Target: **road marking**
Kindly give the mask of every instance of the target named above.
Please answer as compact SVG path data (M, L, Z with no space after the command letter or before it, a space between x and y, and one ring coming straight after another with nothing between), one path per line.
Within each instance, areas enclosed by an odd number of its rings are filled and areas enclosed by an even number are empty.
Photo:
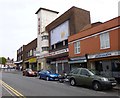
M14 96L5 86L1 86L12 96Z
M20 93L16 90L14 89L10 86L1 80L0 80L3 86L14 94L20 98L27 98L25 96Z

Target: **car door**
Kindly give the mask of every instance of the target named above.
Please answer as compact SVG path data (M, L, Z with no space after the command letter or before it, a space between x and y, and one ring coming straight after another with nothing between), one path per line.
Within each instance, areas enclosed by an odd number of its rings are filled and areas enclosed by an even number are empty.
M92 81L92 77L90 76L89 71L85 69L81 69L79 73L79 80L81 85L89 85L87 86L91 85Z
M44 71L43 78L46 79L47 75L47 71Z
M78 72L79 74L79 69L74 69L76 70L73 70L71 74L71 78L74 78L77 84L79 83L79 76Z
M45 71L44 70L40 72L40 74L41 78L45 79Z

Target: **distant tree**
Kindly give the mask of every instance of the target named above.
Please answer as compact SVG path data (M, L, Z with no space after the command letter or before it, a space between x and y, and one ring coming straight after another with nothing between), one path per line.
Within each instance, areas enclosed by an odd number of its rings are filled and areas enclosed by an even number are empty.
M7 60L6 59L5 57L0 57L0 64L1 64L5 65Z
M0 57L0 64L2 64L2 57Z

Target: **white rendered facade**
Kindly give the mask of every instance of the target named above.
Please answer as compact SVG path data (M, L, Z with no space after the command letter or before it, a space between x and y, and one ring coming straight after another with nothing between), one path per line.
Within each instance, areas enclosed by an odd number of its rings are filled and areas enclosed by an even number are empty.
M38 22L37 23L37 29L38 27L37 31L38 29L37 38L37 52L39 53L38 60L38 71L39 69L43 69L47 68L43 65L46 65L46 61L44 57L41 56L47 53L48 53L49 45L49 43L48 32L46 32L45 27L49 24L54 20L58 17L57 16L58 12L57 12L50 10L42 8L41 8L35 13L37 14L37 18Z

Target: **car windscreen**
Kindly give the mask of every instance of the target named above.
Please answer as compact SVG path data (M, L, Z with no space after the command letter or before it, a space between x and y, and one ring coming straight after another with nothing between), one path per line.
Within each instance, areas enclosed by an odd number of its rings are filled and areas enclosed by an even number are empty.
M89 74L92 75L96 75L94 73L88 70Z
M55 74L55 72L54 72L50 70L51 71L47 71L48 74Z

